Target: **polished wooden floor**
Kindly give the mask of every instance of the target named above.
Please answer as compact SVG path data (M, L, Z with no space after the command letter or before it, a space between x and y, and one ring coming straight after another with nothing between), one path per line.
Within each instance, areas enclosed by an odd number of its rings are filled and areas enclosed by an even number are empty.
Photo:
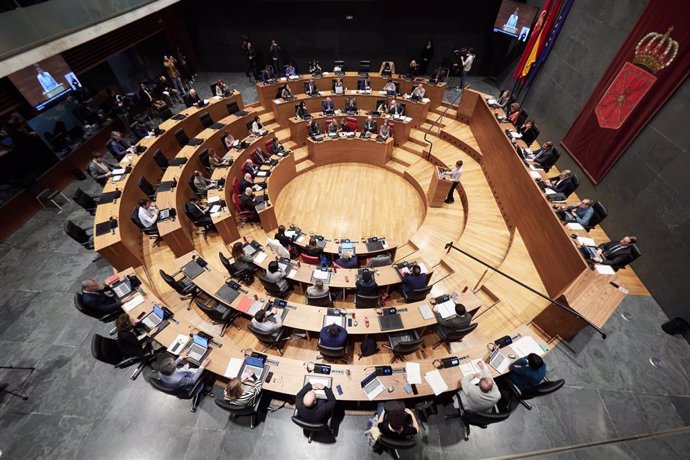
M383 168L370 165L354 163L339 163L314 168L294 178L281 193L275 204L278 221L282 223L293 223L306 231L313 231L328 237L345 237L356 238L372 236L384 236L399 244L405 244L419 227L424 219L426 208L414 187L400 176Z

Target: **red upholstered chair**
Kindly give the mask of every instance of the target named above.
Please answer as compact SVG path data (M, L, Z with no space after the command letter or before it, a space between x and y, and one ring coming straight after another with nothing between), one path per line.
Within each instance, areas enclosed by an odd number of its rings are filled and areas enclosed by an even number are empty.
M301 254L300 257L302 261L303 262L307 264L316 265L320 265L320 258L317 256L312 256L305 254Z
M274 154L273 149L273 139L266 141L265 144L266 152L271 155Z
M255 213L252 211L242 211L239 198L239 194L232 194L232 203L235 210L236 215L240 217L240 220L242 224L249 222L254 219Z
M349 131L352 132L356 132L357 130L357 118L353 117L347 117L346 119L348 126Z
M391 122L389 122L390 132L390 137L393 138L394 136L395 127L395 123Z
M234 176L236 177L233 177L232 186L234 191L236 195L240 195L242 192L240 189L240 183L238 177Z

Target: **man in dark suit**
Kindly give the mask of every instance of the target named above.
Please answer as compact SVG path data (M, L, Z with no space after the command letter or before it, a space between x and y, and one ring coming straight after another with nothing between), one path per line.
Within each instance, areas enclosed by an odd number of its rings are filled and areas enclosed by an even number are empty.
M570 170L563 170L559 176L552 177L545 181L541 181L540 184L542 188L548 188L552 190L557 193L561 193L567 197L576 189L572 174Z
M438 312L435 305L433 308L438 324L438 328L443 330L447 333L451 333L465 328L469 326L473 316L467 312L465 306L461 304L456 304L455 309L456 315L445 319Z
M597 256L593 258L593 261L598 264L609 265L615 270L625 267L628 264L634 259L632 246L637 242L637 238L634 236L626 236L617 242L610 242L599 245L597 251Z
M328 347L336 348L341 347L347 342L348 335L346 330L342 327L336 324L330 324L330 325L323 327L320 333L319 337L321 345Z
M416 264L412 266L411 270L403 275L402 284L402 290L406 292L409 295L413 290L424 289L427 285L427 274L422 274L420 265Z
M372 272L368 270L363 271L361 276L356 282L356 290L357 294L369 296L378 295L379 291L379 288L372 276Z
M195 89L190 89L188 93L184 96L184 102L186 107L197 106L203 105L203 102L199 97Z
M245 173L243 177L240 181L240 190L244 190L248 188L253 188L254 184L253 178L250 173Z
M109 290L105 285L97 283L94 279L83 280L81 284L82 292L82 303L89 308L104 314L108 314L120 310L120 301L116 298L107 294Z
M541 148L540 148L533 152L534 158L534 162L542 166L552 166L555 162L555 156L553 152L553 143L549 141L542 144Z
M209 206L202 206L198 197L194 196L190 200L189 202L185 203L185 211L189 218L196 224L202 225L213 231L217 231L215 226L213 223L209 213Z
M362 137L368 136L376 133L376 121L374 120L373 119L372 115L368 115L366 120L365 121L363 126Z
M324 115L329 114L334 114L335 110L335 108L333 100L329 97L327 97L322 103L322 111Z
M388 111L390 115L397 116L403 116L404 114L404 108L401 103L398 102L394 100L391 100L389 106Z
M336 399L331 389L320 384L314 384L308 383L295 395L295 404L299 415L302 420L311 423L325 423L329 420L336 405ZM314 390L323 390L327 399L318 399Z
M318 96L319 92L314 79L311 79L304 85L305 89L305 93L311 96Z
M245 188L245 192L241 195L240 199L241 211L255 211L256 201L254 197L252 188L249 187Z
M138 95L140 100L142 100L145 106L148 108L153 104L154 100L153 96L146 86L144 82L140 82L139 87Z

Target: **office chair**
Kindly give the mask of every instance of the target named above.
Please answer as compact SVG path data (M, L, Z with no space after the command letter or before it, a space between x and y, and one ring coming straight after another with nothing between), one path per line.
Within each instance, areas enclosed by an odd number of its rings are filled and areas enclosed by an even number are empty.
M201 192L197 188L194 183L194 179L195 177L193 173L189 178L188 180L188 184L194 194L201 198L205 198L205 193Z
M404 356L415 352L422 347L424 340L415 329L398 333L388 334L389 341L389 345L384 345L384 347L390 349L394 356L389 362L389 365L397 360L405 361Z
M140 189L150 200L155 201L156 191L149 181L147 180L143 175L139 177L137 184Z
M201 163L208 172L212 172L212 170L210 162L208 149L204 149L203 151L199 153L199 159Z
M254 403L250 406L245 406L243 407L235 405L223 398L221 399L214 399L217 406L230 413L230 418L235 419L241 416L250 416L250 428L253 429L257 426L260 420L260 413L263 394L260 392L255 398ZM270 407L265 408L270 412L276 411Z
M367 77L371 68L371 61L367 60L360 60L359 67L358 75L363 77Z
M90 250L94 250L94 240L93 235L89 235L86 230L83 229L75 224L70 220L66 220L64 224L64 230L67 235L85 248Z
M393 458L397 460L401 458L397 449L405 450L413 448L416 446L416 438L408 439L398 439L387 437L381 435L377 442L379 446L385 450L390 452Z
M191 388L171 389L166 386L159 378L153 377L149 378L149 383L156 389L167 394L175 396L180 399L187 400L191 399L192 402L191 407L191 412L196 412L201 399L207 394L212 395L212 393L207 392L203 389L206 383L203 375Z
M348 129L351 132L356 132L357 130L357 119L354 117L348 117L346 118Z
M528 112L521 108L515 125L517 126L521 126L527 120L528 116Z
M332 298L330 292L329 292L322 296L315 297L305 293L306 300L308 305L326 307L331 308L333 304Z
M59 197L62 197L65 201L66 204L70 203L70 199L63 193L59 190L52 190L36 184L36 185L29 187L29 191L37 200L42 207L42 208L47 209L47 204L50 203L55 206L59 210L57 214L61 214L63 211L63 207L55 200Z
M204 113L200 116L200 121L202 125L206 128L210 128L216 130L223 128L225 125L221 123L217 123L212 119L210 114L208 112Z
M186 203L184 207L183 205L183 210L185 214L195 227L201 229L196 233L204 235L203 236L206 240L208 231L213 227L213 222L207 223L209 222L203 222L193 219L187 208Z
M307 264L314 265L319 265L321 264L320 257L316 256L312 256L307 254L302 253L304 254L300 254L300 257L301 261Z
M192 280L185 275L181 279L177 280L174 277L183 272L179 271L171 275L167 274L161 268L158 273L168 285L175 290L182 300L183 299L190 297L190 304L199 293L199 290Z
M585 230L588 232L590 231L602 222L608 215L607 211L603 204L599 201L596 201L592 204L593 214L587 226L585 226Z
M357 293L355 295L355 308L374 308L379 306L380 300L380 295L364 295Z
M322 345L320 339L317 343L317 349L320 354L316 359L321 359L325 358L329 360L341 361L345 364L348 364L349 361L347 357L348 353L348 343L346 342L343 346L339 347L330 347Z
M268 295L279 298L283 299L291 293L292 289L289 284L281 288L277 283L267 280L263 275L258 275L258 277L266 291Z
M525 133L522 138L523 142L529 147L538 137L540 133L540 131L537 126L536 124L535 124L530 132Z
M75 307L79 312L88 316L99 320L104 323L108 323L116 320L123 312L122 310L118 310L114 312L110 313L104 313L100 311L92 309L83 303L82 294L81 292L76 292L73 299Z
M244 116L248 114L249 113L245 111L240 109L237 102L235 101L231 101L226 104L226 105L229 115L233 115L234 114L238 116Z
M475 330L479 323L474 323L465 328L459 330L451 331L439 326L437 328L437 334L439 337L441 339L432 346L432 350L436 349L442 344L446 344L450 349L450 342L462 342L463 338L470 333Z
M565 385L565 380L562 379L551 381L546 378L536 388L528 390L521 390L511 381L509 373L502 380L502 387L504 386L508 388L511 393L517 398L517 401L527 409L532 411L532 406L525 401L527 400L547 395L558 390Z
M232 195L232 202L236 217L239 216L242 228L246 223L250 223L252 226L256 215L255 211L242 211L241 206L239 199L238 194L234 193Z
M97 204L93 197L84 192L81 188L77 187L74 192L72 198L76 203L93 216L95 213Z
M147 228L143 226L139 218L138 212L139 208L137 206L132 212L130 216L130 220L141 230L143 234L149 237L154 239L151 247L156 247L162 240L156 224L153 225Z
M560 153L557 148L553 147L552 150L553 155L553 159L550 161L543 164L542 163L542 167L544 170L547 174L550 170L556 163L560 157Z
M175 137L180 147L184 147L188 144L190 139L188 137L185 132L181 127L180 129L176 130L174 134Z
M424 300L433 288L433 285L429 285L424 288L420 289L416 289L409 291L403 288L402 293L404 302L407 303L415 302Z
M234 176L232 180L232 185L234 193L238 195L238 196L242 194L242 190L240 190L241 184L240 186L240 182L237 176Z
M220 334L221 338L225 333L228 326L232 325L238 330L240 330L239 326L232 323L240 316L240 312L229 307L211 298L207 303L197 297L193 300L199 309L206 314L213 324L222 324L222 328Z
M167 158L163 155L160 149L158 149L153 153L153 158L155 162L160 168L163 172L164 171L169 167L169 162Z
M138 365L130 377L131 380L135 380L153 356L153 352L140 356L127 356L122 353L118 345L117 340L104 337L98 334L93 334L91 344L91 353L94 358L102 362L113 365L116 368L125 368L137 364Z
M459 418L464 426L464 439L466 442L469 438L471 425L477 426L483 429L486 429L488 425L501 422L505 420L510 416L511 412L510 410L504 411L497 411L494 409L489 413L483 413L465 410L458 395L453 395L454 405L459 411L455 414L450 414L445 416L446 419Z
M250 268L251 269L237 269L235 264L230 261L222 252L219 252L219 257L223 266L227 270L231 277L239 279L245 281L248 285L252 283L246 282L248 276L251 274L253 279L254 270Z
M573 173L571 176L572 190L565 196L569 197L568 196L576 191L580 184L579 178Z
M216 83L213 83L209 85L211 91L211 95L212 97L216 95L216 87L217 87Z
M269 349L276 349L281 356L284 354L280 347L282 342L289 340L289 333L286 327L281 328L277 336L274 337L273 333L266 333L254 328L250 322L247 326L248 330L253 333L260 342L266 346L261 352L262 353Z
M299 416L297 409L295 409L291 419L295 424L299 426L308 433L308 443L312 442L314 433L317 433L326 430L332 435L333 433L332 429L328 426L327 422L319 423L313 423L305 421Z

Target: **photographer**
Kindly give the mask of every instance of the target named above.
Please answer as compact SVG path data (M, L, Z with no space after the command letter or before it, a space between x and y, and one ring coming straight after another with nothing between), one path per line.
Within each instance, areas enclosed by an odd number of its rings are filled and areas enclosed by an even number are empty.
M460 80L461 78L460 86L462 90L466 87L465 80L467 74L470 71L475 58L475 52L473 48L466 49L468 50L463 49L460 54Z

